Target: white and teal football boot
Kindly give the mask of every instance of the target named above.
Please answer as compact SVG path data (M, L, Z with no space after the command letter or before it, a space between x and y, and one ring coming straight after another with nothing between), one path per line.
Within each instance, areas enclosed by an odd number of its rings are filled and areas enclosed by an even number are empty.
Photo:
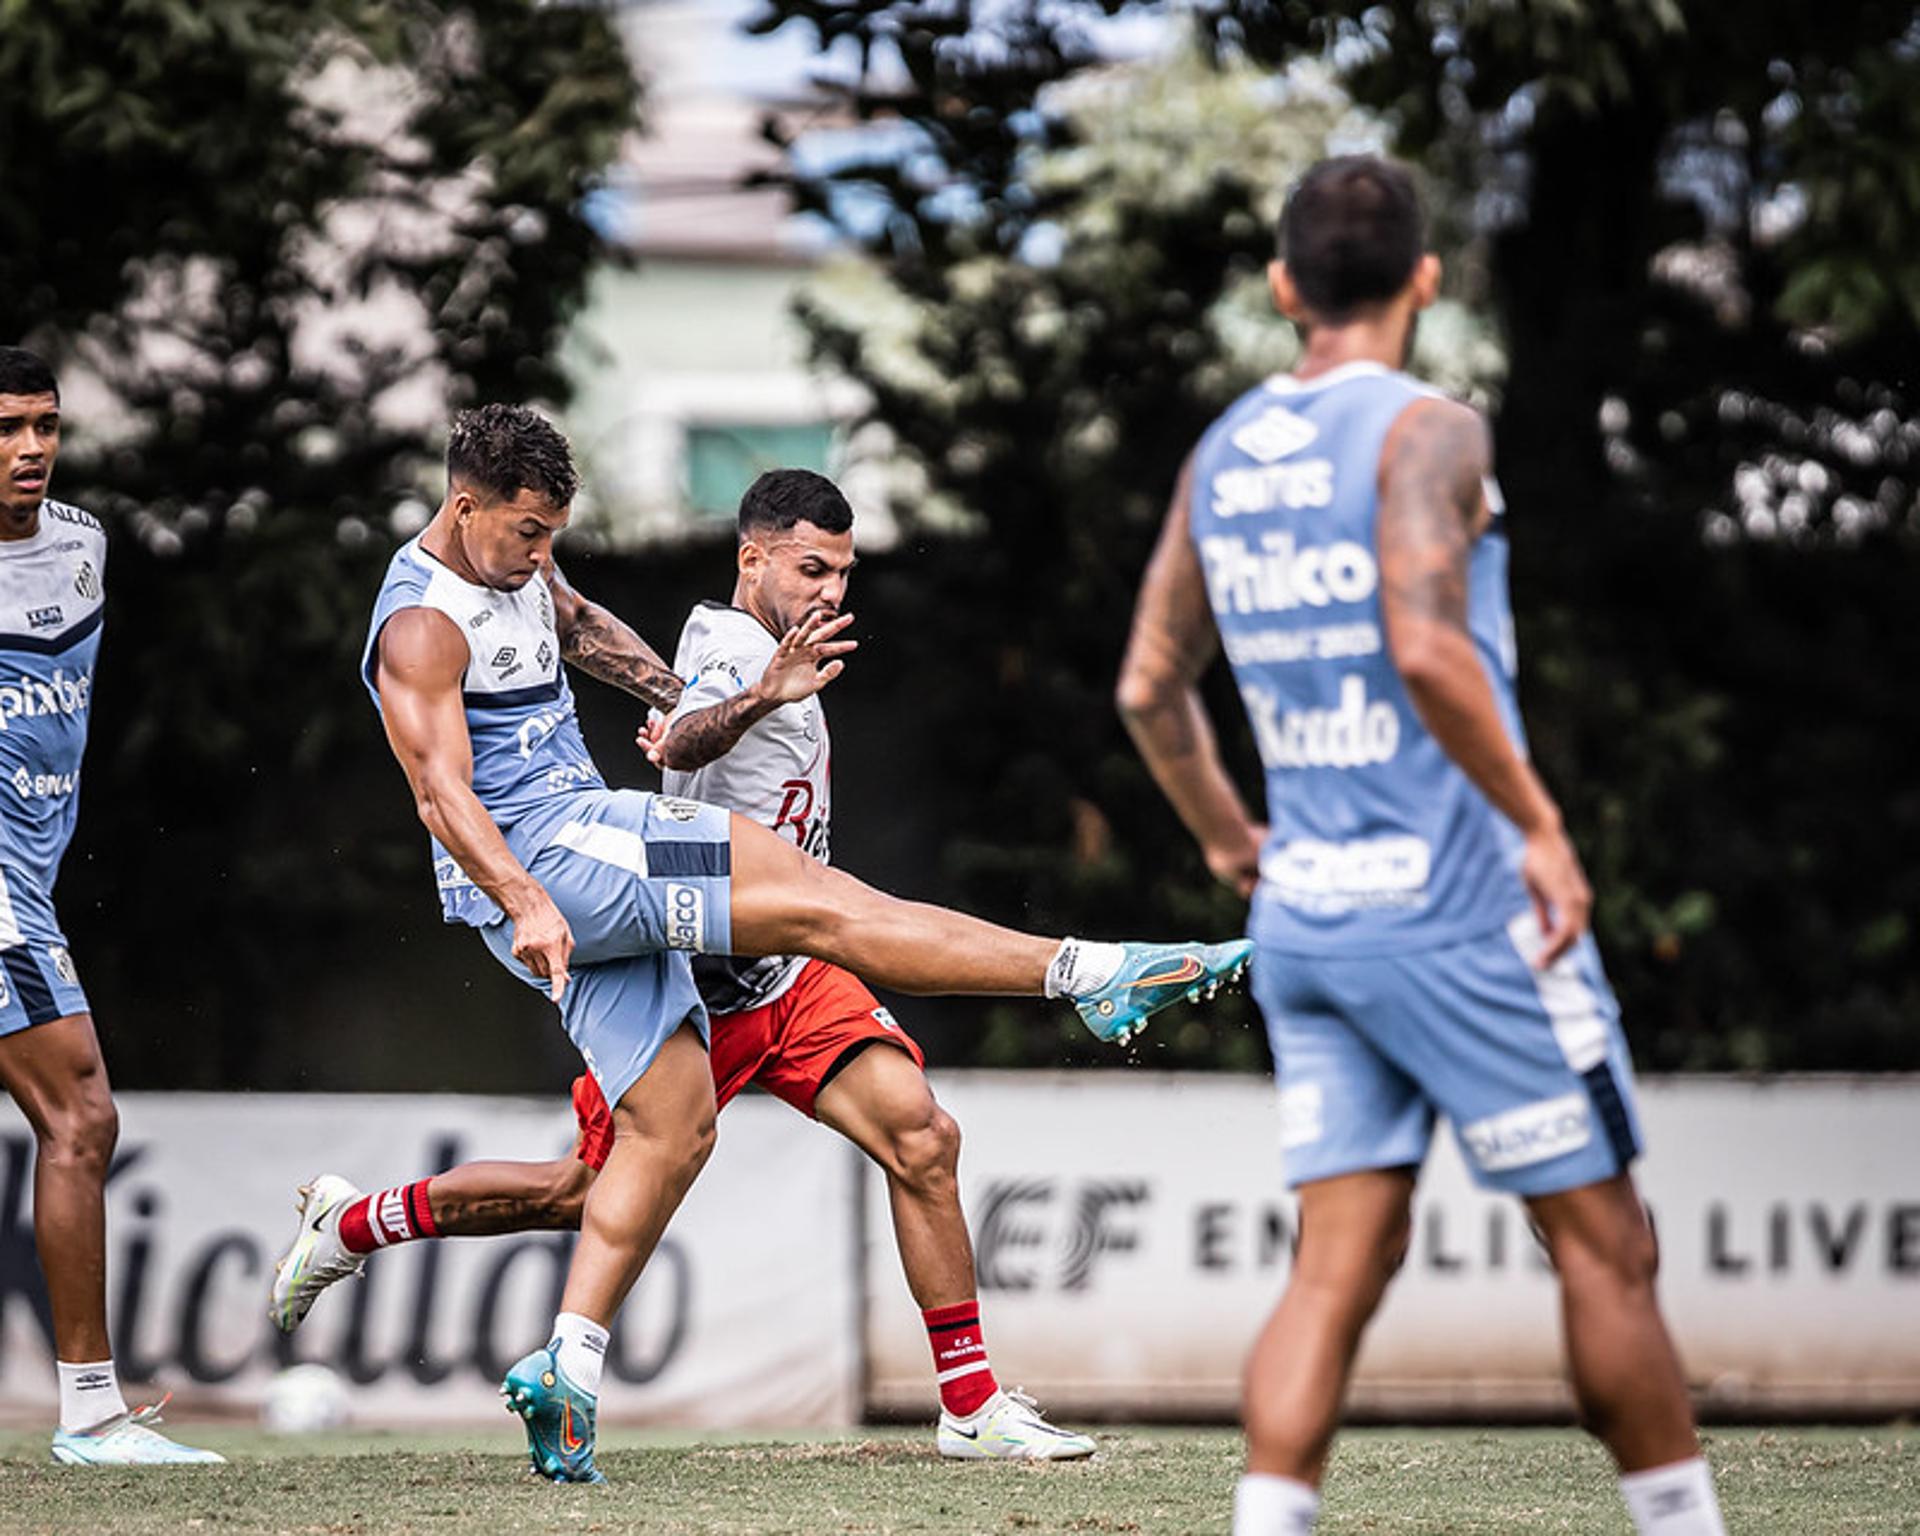
M965 1460L1055 1461L1084 1459L1094 1454L1097 1445L1090 1437L1055 1427L1043 1417L1032 1397L1016 1389L998 1391L971 1415L962 1420L942 1411L936 1445L942 1458Z
M1115 974L1104 986L1073 1000L1081 1019L1098 1039L1122 1045L1139 1033L1153 1014L1181 999L1195 1003L1215 996L1221 987L1239 981L1247 971L1253 948L1251 941L1240 939L1228 943L1179 945L1127 943L1125 957Z
M222 1465L226 1459L216 1452L184 1446L151 1427L160 1420L166 1398L160 1404L136 1408L85 1431L56 1430L52 1443L52 1460L66 1466L93 1466Z
M525 1423L530 1461L538 1474L558 1483L603 1483L607 1480L594 1464L597 1398L576 1386L562 1371L557 1356L558 1339L524 1357L509 1369L500 1389L509 1410L519 1415Z
M269 1317L282 1332L292 1332L305 1319L321 1292L337 1281L363 1272L367 1256L347 1251L339 1236L340 1216L363 1193L346 1178L324 1173L298 1189L299 1224L293 1240L276 1265L270 1293Z

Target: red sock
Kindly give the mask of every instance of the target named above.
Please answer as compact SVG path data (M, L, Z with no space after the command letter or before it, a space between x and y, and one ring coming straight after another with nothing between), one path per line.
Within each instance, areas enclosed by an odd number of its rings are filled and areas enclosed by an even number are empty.
M980 1324L977 1300L969 1300L962 1303L922 1310L933 1352L938 1386L944 1410L955 1417L969 1417L999 1389L988 1359Z
M395 1187L355 1200L341 1215L339 1225L340 1240L350 1253L365 1254L378 1248L420 1238L438 1236L427 1193L430 1180L424 1179L405 1185Z

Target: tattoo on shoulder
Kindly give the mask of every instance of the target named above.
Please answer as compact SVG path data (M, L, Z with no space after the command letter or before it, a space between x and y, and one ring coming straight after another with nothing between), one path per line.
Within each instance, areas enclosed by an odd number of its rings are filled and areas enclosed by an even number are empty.
M1379 540L1385 597L1408 613L1465 630L1468 620L1468 562L1480 509L1488 456L1484 423L1475 415L1462 409L1420 410L1396 435L1387 464L1379 511Z

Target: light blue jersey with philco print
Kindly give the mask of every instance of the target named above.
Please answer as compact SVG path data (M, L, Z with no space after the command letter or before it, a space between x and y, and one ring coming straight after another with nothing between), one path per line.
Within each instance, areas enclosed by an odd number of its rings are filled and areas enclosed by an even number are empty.
M516 591L500 591L466 581L429 554L415 538L395 552L378 596L363 657L362 676L379 708L375 652L384 626L396 612L413 607L432 608L452 619L466 639L470 656L462 681L462 696L472 748L474 793L513 846L531 841L581 790L606 788L580 734L573 695L562 665L551 592L545 579L537 575ZM501 918L501 911L467 876L436 839L432 850L444 917L450 922L484 926Z
M0 542L0 865L28 874L43 891L51 891L77 815L81 763L86 744L96 661L101 637L106 540L102 526L86 511L48 500L40 508L38 530L26 539Z
M1280 375L1243 395L1208 431L1194 454L1190 525L1218 627L1246 709L1264 770L1269 822L1250 932L1261 945L1299 953L1374 954L1437 946L1502 927L1528 904L1518 873L1520 839L1423 727L1387 649L1376 539L1380 456L1388 431L1403 409L1434 392L1403 374L1361 362L1303 381ZM1469 628L1511 738L1525 750L1516 701L1506 542L1496 490L1489 486L1495 525L1474 544L1469 567Z

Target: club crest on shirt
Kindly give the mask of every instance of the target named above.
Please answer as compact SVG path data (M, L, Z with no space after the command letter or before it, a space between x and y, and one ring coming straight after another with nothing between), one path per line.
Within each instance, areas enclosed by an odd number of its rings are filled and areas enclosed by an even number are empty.
M101 590L98 575L91 561L83 560L77 571L74 584L76 593L83 598L90 601L99 598Z

